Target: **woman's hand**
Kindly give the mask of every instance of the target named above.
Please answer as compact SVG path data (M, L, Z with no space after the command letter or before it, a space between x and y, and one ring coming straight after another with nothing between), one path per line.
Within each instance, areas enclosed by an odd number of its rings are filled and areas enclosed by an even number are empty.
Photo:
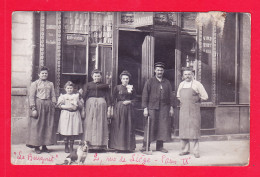
M172 116L173 118L174 112L174 110L172 106L171 105L169 113L171 118Z
M77 104L80 109L82 109L84 107L84 103L83 99L78 101L77 100Z
M56 107L56 102L52 102L52 106L55 107Z
M83 89L81 89L83 88L79 89L78 93L79 91L79 94L83 95Z
M68 106L64 105L60 105L60 108L66 110L70 109L69 108Z
M148 109L146 108L144 108L144 112L143 113L144 117L148 117Z
M70 111L76 111L77 110L77 106L76 105L72 105L71 107L70 105Z
M122 102L124 103L122 104L126 105L131 104L131 101L129 100L127 100Z
M107 118L111 118L111 106L109 106L107 110Z
M30 106L30 108L32 111L36 110L36 106L34 105L32 106Z

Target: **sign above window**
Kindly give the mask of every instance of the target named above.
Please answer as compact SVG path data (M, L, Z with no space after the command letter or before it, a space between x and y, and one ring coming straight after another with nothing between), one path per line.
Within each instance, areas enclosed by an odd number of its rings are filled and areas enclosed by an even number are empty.
M134 15L134 25L136 28L139 27L143 27L153 25L154 22L153 17L153 12L135 12Z
M65 34L65 38L66 44L73 45L87 45L88 43L88 37L87 35L75 34Z

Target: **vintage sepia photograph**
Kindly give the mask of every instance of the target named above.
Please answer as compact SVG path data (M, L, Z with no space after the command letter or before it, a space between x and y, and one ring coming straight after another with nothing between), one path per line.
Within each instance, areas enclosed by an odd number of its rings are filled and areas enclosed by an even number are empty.
M154 12L58 11L13 11L12 16L11 90L11 154L10 161L14 165L124 165L167 166L248 166L250 158L250 99L251 33L251 14L247 13L213 11L209 12Z

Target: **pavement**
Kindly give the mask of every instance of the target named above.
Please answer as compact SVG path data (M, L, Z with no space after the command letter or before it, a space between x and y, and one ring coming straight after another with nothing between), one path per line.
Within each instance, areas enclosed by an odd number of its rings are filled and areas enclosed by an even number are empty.
M176 139L170 142L164 143L164 147L170 152L166 153L155 151L155 143L151 143L152 155L148 155L144 154L139 151L142 145L139 137L138 137L136 150L131 153L123 153L112 150L108 150L103 152L89 152L84 165L136 165L159 166L246 166L249 162L249 146L250 144L249 139L224 138L225 140L221 138L217 141L205 140L200 142L200 158L195 158L193 154L183 156L179 156L180 150L180 142ZM63 163L68 154L64 152L64 145L60 143L60 144L47 147L52 151L48 153L35 154L34 149L27 148L24 144L12 145L11 148L11 163L15 165L59 165ZM76 148L78 144L73 147Z

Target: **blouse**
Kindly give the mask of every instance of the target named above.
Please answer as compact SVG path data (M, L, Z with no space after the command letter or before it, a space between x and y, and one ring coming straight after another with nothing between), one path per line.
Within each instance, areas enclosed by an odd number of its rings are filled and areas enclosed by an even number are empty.
M84 86L83 91L83 96L84 100L88 100L87 99L92 97L99 98L103 98L101 97L105 98L106 101L109 106L111 105L110 93L110 89L108 84L98 83L94 83L93 81L88 83Z
M44 81L39 79L37 80L31 84L29 95L29 100L30 106L35 106L35 104L36 98L40 99L45 100L51 99L52 101L52 102L56 103L56 99L55 95L54 86L52 82L45 80L47 81Z
M77 94L61 94L59 98L58 99L57 105L60 107L62 105L82 107L83 103L84 102L80 100L78 92Z
M133 89L128 91L126 86L121 85L117 85L117 87L116 85L113 91L113 104L117 103L116 102L128 100L133 100L131 101L135 100L136 94L136 92L134 88L131 88Z
M208 95L204 87L203 86L199 81L194 80L190 82L188 82L184 81L180 83L177 93L177 98L180 98L180 90L183 88L192 88L195 92L199 94L199 96L202 100L206 100L208 99Z

